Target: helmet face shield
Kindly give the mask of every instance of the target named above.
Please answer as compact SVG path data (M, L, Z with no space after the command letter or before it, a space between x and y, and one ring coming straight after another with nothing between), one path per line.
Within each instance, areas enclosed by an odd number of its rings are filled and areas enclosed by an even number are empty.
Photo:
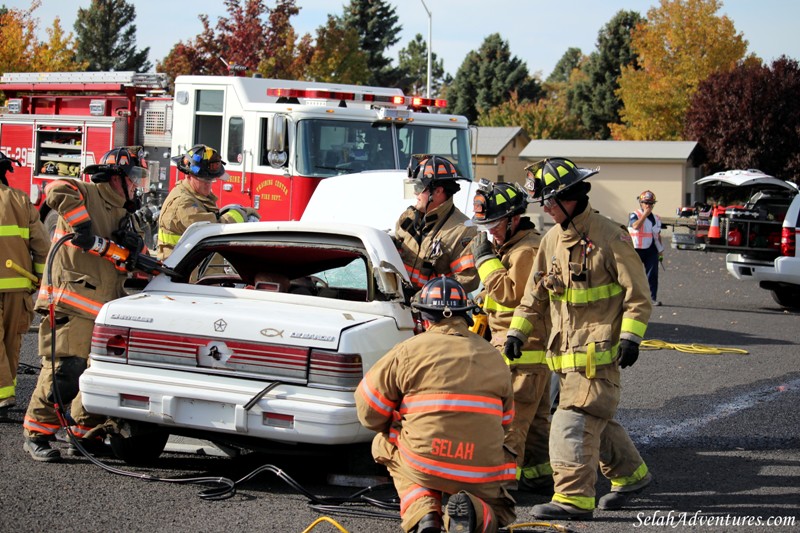
M128 179L133 183L139 188L145 190L149 189L150 184L149 169L141 167L134 167L130 169L127 175Z

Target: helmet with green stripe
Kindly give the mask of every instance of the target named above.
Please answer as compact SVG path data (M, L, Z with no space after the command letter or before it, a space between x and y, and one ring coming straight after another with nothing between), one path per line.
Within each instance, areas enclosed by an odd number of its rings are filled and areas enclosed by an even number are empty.
M555 157L544 159L526 167L527 177L525 188L532 192L533 199L542 203L546 200L553 197L569 200L573 193L579 192L583 194L588 191L588 184L584 187L575 187L580 183L597 173L599 169L590 169L578 167L569 159Z
M494 184L488 180L482 178L473 201L474 213L472 220L477 225L488 225L525 212L527 207L528 195L517 183L500 183Z

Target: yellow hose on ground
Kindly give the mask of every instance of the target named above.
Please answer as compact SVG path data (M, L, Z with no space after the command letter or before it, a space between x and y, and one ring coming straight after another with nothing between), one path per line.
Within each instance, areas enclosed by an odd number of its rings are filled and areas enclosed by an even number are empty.
M689 344L669 343L665 341L656 339L646 339L640 345L640 349L647 350L670 349L686 353L715 355L726 354L750 354L747 350L736 348L726 348L709 346L698 344Z
M535 527L539 528L542 527L553 530L558 532L565 533L574 531L566 526L565 526L548 522L529 522L527 523L522 523L509 525L504 528L510 532L512 532L517 529L525 527L526 528Z
M326 516L324 516L317 519L309 525L309 527L304 530L303 533L307 533L314 529L319 523L326 522L330 523L340 531L343 533L350 533L334 520Z

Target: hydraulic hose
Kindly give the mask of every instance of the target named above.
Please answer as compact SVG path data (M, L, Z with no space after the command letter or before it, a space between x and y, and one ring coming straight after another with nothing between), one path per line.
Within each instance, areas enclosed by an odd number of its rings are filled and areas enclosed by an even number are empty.
M728 354L750 354L747 350L736 348L728 348L709 346L694 343L690 344L686 344L670 343L662 340L654 339L646 339L640 345L640 349L647 350L670 349L686 353L715 355Z

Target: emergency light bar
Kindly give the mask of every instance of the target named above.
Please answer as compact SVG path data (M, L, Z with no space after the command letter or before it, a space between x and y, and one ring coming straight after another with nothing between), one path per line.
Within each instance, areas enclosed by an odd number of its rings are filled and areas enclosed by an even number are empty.
M447 106L447 101L443 99L436 99L417 97L411 97L411 107L436 107L443 108Z
M434 107L443 108L447 106L447 101L442 99L436 99L417 97L408 97L401 95L380 95L369 93L343 92L318 89L268 88L266 91L267 96L281 98L294 98L319 99L360 102L384 103L398 106L401 105L410 105L415 108L428 107Z

